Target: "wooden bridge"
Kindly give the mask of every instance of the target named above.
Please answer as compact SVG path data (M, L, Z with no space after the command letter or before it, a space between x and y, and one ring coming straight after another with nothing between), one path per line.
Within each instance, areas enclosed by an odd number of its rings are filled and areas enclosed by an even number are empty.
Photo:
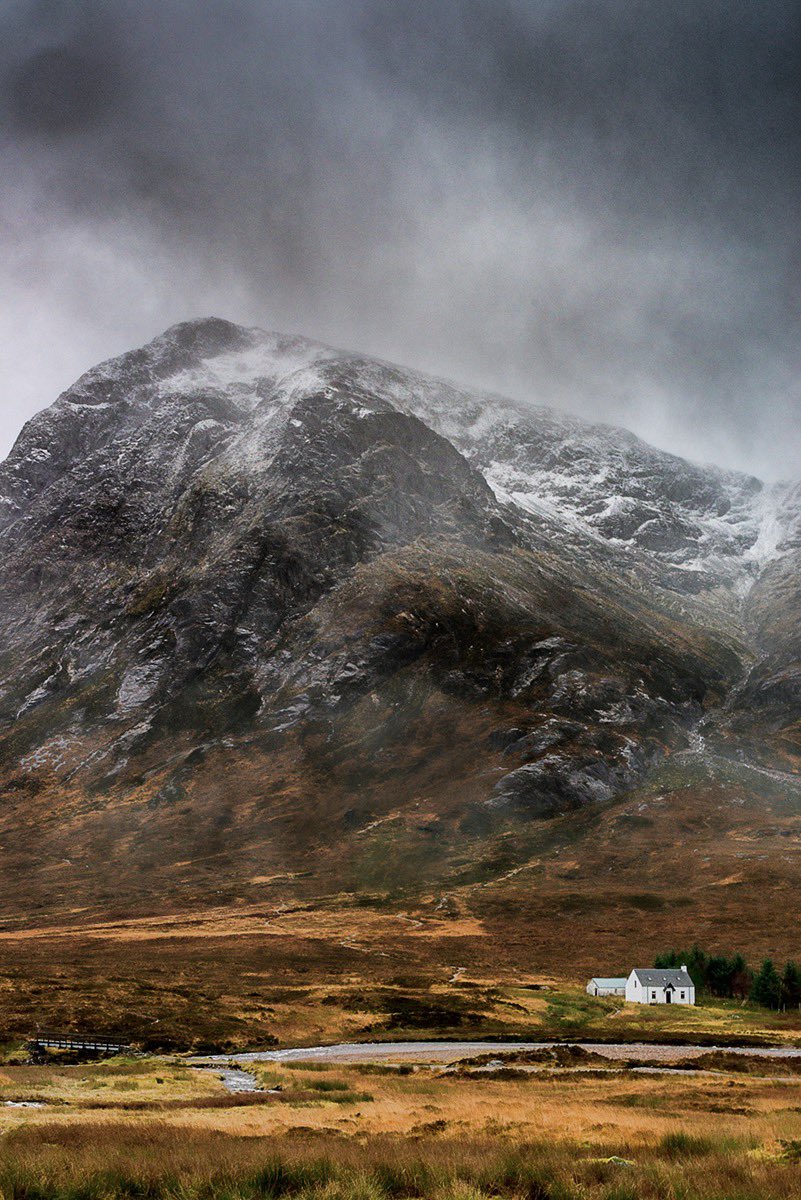
M56 1033L47 1031L38 1031L29 1040L28 1046L31 1050L58 1049L73 1051L80 1051L114 1055L130 1050L130 1045L119 1039L110 1038L102 1035L89 1035Z

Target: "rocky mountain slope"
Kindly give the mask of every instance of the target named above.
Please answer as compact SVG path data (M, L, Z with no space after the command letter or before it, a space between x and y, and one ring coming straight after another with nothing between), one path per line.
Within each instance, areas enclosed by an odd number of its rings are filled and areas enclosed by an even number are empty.
M27 425L0 473L0 751L2 855L0 901L8 913L20 910L20 880L25 878L27 916L79 910L124 910L264 893L289 878L298 895L339 891L420 895L503 876L510 857L493 849L583 827L635 794L669 764L689 772L719 761L765 771L792 800L799 763L801 489L685 462L618 430L468 390L360 356L211 319L176 326L148 345L93 369Z

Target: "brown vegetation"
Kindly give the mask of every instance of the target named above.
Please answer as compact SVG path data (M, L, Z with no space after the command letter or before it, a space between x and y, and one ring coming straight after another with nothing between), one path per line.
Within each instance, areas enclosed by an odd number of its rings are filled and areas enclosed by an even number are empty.
M0 933L0 1043L19 1042L39 1027L116 1035L147 1049L222 1049L317 1044L331 1041L445 1037L499 1039L700 1042L719 1045L801 1039L801 1012L773 1013L731 1000L690 1008L652 1009L586 996L580 979L561 979L535 966L540 954L511 916L504 931L499 915L441 917L435 907L376 910L343 898L338 906L300 906L287 911L252 906L155 919L107 922L94 927ZM523 920L542 903L533 896L520 905ZM590 912L577 918L590 926ZM577 960L587 952L577 944Z
M513 1079L463 1078L425 1068L402 1074L374 1073L365 1094L363 1070L337 1066L336 1072L271 1066L263 1070L262 1082L284 1087L280 1104L258 1097L245 1104L209 1105L222 1091L212 1074L165 1063L120 1063L60 1068L5 1067L0 1075L0 1195L5 1200L69 1200L141 1196L156 1200L206 1200L222 1196L236 1200L289 1196L312 1200L480 1200L490 1196L521 1200L616 1200L632 1196L689 1200L788 1199L796 1195L801 1115L797 1083L744 1076L641 1076L612 1071L583 1075L557 1070ZM48 1099L51 1107L33 1110L3 1106L26 1089ZM121 1105L161 1093L165 1101L159 1112Z

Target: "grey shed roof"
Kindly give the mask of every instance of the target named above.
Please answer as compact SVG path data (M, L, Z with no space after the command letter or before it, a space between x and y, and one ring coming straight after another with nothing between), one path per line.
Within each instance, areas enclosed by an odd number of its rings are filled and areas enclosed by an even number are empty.
M611 987L624 987L627 981L625 978L593 977L590 982L600 986Z
M693 981L686 970L678 969L642 969L636 968L633 972L643 986L664 988L669 985L681 988L694 987Z

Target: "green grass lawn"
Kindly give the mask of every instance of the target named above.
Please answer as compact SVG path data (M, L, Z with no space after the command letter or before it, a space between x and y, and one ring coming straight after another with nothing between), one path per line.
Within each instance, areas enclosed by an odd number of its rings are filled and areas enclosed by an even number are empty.
M622 998L595 998L578 988L566 988L543 994L546 1006L540 1022L541 1032L557 1038L578 1038L586 1040L619 1041L673 1041L746 1043L751 1042L801 1044L801 1012L797 1010L781 1013L771 1011L748 1002L703 996L695 1006L626 1004ZM520 995L525 991L512 989L512 995Z

